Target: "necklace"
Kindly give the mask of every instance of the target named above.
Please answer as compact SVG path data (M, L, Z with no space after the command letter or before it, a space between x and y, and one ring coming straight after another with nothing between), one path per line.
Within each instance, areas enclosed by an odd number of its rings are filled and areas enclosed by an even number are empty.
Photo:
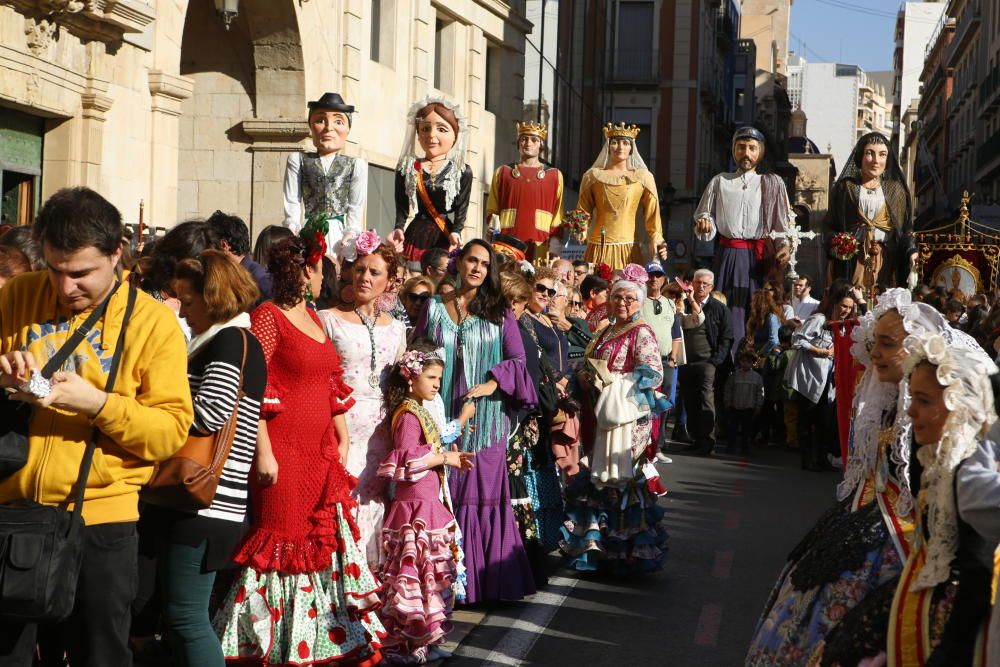
M455 309L458 319L457 323L458 331L456 345L456 359L460 361L463 357L464 335L464 324L468 316L467 310L464 314L461 305L461 298L457 295L454 302Z
M369 382L370 387L374 389L379 386L379 378L376 372L376 345L374 333L376 323L378 316L378 310L374 316L367 316L361 313L359 309L355 307L354 311L363 325L366 327L369 335L371 350L371 356Z
M511 174L515 179L520 178L521 174L520 170L521 164L519 163L515 163L511 170ZM544 180L545 176L545 170L543 165L539 165L536 172L535 176L537 180Z
M626 187L626 191L621 197L616 205L611 199L609 186L606 183L603 189L605 199L612 212L612 220L617 221L619 217L619 213L626 202L628 197L627 186Z

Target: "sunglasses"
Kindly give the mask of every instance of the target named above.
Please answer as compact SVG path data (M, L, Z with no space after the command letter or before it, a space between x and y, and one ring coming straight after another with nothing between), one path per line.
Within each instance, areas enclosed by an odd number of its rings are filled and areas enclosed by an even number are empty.
M578 270L574 270L574 274L578 276L583 276L587 275L587 271L584 269L580 269Z
M534 291L540 295L543 295L547 293L550 298L556 296L556 290L553 288L546 288L543 284L539 283L534 286Z
M652 300L653 307L653 311L655 315L661 315L663 307L659 300Z
M582 302L578 301L570 301L568 302L571 307L582 307Z
M411 293L406 294L407 299L415 303L421 304L427 301L431 296L429 292L419 293Z

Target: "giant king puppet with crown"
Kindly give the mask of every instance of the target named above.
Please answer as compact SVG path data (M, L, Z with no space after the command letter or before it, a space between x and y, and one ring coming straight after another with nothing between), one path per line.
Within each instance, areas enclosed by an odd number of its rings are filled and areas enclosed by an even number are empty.
M563 175L559 170L540 160L547 138L547 129L545 125L529 121L516 123L519 160L515 163L502 165L494 171L486 209L487 224L490 228L517 239L527 244L527 257L529 261L534 259L541 244L546 243L552 234L556 234L562 219L563 185Z

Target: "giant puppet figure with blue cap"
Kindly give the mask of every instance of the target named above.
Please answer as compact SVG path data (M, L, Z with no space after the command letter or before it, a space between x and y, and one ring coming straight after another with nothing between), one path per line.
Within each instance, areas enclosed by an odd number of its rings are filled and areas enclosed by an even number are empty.
M304 220L321 213L326 213L329 230L326 237L328 252L333 252L337 243L348 230L359 234L363 228L363 214L367 193L368 165L363 159L350 157L342 153L351 129L354 106L346 104L340 94L326 92L317 100L308 103L308 123L312 141L316 150L311 152L300 151L292 153L287 159L284 183L284 225L297 233L301 230Z
M764 157L765 136L755 127L742 127L737 130L732 140L732 156L737 168L735 172L717 174L709 183L694 214L696 237L702 241L711 241L718 235L719 241L714 263L715 288L726 296L731 313L734 344L738 345L744 336L747 312L752 295L762 284L768 259L774 258L780 267L788 262L788 250L784 241L770 242L769 233L786 231L793 217L785 184L778 175L758 173L758 166Z

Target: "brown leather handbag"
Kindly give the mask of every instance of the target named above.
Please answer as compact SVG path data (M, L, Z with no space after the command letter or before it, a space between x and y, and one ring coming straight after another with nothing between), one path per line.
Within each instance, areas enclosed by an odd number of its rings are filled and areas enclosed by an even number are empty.
M178 452L168 459L155 464L152 477L141 493L141 499L151 504L184 511L195 511L210 507L215 496L224 465L230 453L237 429L237 418L240 401L243 397L243 376L247 353L246 330L239 328L243 341L243 353L240 369L239 388L231 416L218 432L208 435L189 435L187 441Z

